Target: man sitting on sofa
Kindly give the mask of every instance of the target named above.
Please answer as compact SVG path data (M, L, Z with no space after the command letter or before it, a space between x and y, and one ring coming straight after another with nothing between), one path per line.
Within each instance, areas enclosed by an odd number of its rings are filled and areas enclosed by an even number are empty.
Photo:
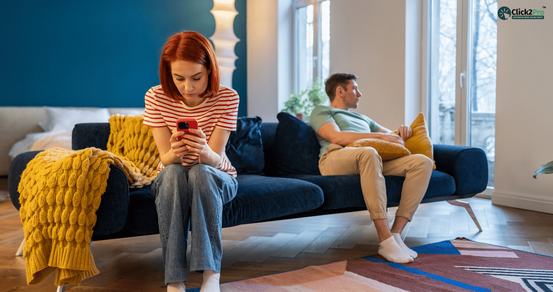
M353 74L335 73L328 78L325 83L325 90L331 101L330 106L318 105L311 113L309 123L316 133L321 148L320 153L319 168L322 175L360 175L361 185L365 203L378 233L380 244L378 253L390 262L403 263L413 262L416 257L417 253L405 245L400 236L403 229L412 218L427 189L433 166L432 160L425 156L418 154L405 156L384 162L373 147L345 147L358 140L365 138L374 138L401 144L412 136L412 128L403 125L399 127L397 135L363 115L349 110L358 107L359 100L362 95L356 82L357 76ZM405 176L400 202L391 231L387 219L387 200L385 180L384 175Z

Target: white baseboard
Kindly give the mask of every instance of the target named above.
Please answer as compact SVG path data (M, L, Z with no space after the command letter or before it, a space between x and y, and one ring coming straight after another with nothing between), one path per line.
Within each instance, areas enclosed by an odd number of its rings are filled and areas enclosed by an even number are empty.
M494 193L494 189L493 187L489 187L481 193L475 195L475 197L487 199L491 199L492 197L493 191Z
M534 211L553 214L553 196L544 196L531 194L513 193L504 193L506 192L499 193L496 191L494 191L492 197L492 203L495 205L510 207Z

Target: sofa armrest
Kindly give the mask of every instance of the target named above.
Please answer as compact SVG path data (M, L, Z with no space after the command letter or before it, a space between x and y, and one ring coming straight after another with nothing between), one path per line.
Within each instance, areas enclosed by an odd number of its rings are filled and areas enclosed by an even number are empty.
M485 152L481 149L467 146L447 145L433 145L435 162L438 170L453 176L456 186L456 190L455 195L464 196L474 195L483 191L487 188L488 178L488 162Z
M30 152L25 152L15 157L10 166L8 177L8 187L10 198L13 204L19 211L20 207L18 187L21 180L21 176L27 165L34 157L42 151L32 151Z
M78 150L90 147L95 147L106 151L110 133L110 123L82 123L80 124L76 124L72 132L72 150Z
M129 184L125 173L117 166L111 165L106 191L102 196L100 206L96 213L97 217L97 221L93 231L93 236L106 236L122 230L127 220L129 203ZM20 206L19 197L18 186L21 179L21 176L27 165L40 151L24 152L17 156L13 161L10 167L8 178L8 187L11 200L14 206L19 210Z

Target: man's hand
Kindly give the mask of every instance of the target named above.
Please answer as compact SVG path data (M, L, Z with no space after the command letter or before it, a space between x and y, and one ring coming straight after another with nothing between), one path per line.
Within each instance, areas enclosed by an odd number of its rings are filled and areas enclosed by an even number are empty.
M412 130L409 126L401 125L398 129L398 134L403 140L404 141L408 139L412 136Z
M401 144L399 145L404 145L404 140L398 135L391 133L380 133L380 139L383 140L391 142Z

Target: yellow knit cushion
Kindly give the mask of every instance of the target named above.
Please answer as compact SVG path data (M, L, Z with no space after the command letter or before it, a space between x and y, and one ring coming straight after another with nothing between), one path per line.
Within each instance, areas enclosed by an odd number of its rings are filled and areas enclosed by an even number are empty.
M159 152L155 143L151 129L147 126L143 125L143 115L131 116L115 115L110 118L110 135L107 146L108 151L120 157L127 165L134 174L137 174L141 181L133 181L131 177L128 178L134 188L141 187L150 183L157 176L157 167L160 161Z
M425 119L423 113L419 113L419 114L412 123L410 127L411 127L413 132L411 137L405 141L404 146L413 154L420 154L424 155L428 157L434 162L433 169L436 169L436 165L433 158L433 146L427 130ZM393 132L397 135L397 130Z
M368 138L360 139L346 146L348 147L371 147L375 149L381 157L383 161L389 160L408 155L410 154L410 151L405 147L400 144L378 139Z

